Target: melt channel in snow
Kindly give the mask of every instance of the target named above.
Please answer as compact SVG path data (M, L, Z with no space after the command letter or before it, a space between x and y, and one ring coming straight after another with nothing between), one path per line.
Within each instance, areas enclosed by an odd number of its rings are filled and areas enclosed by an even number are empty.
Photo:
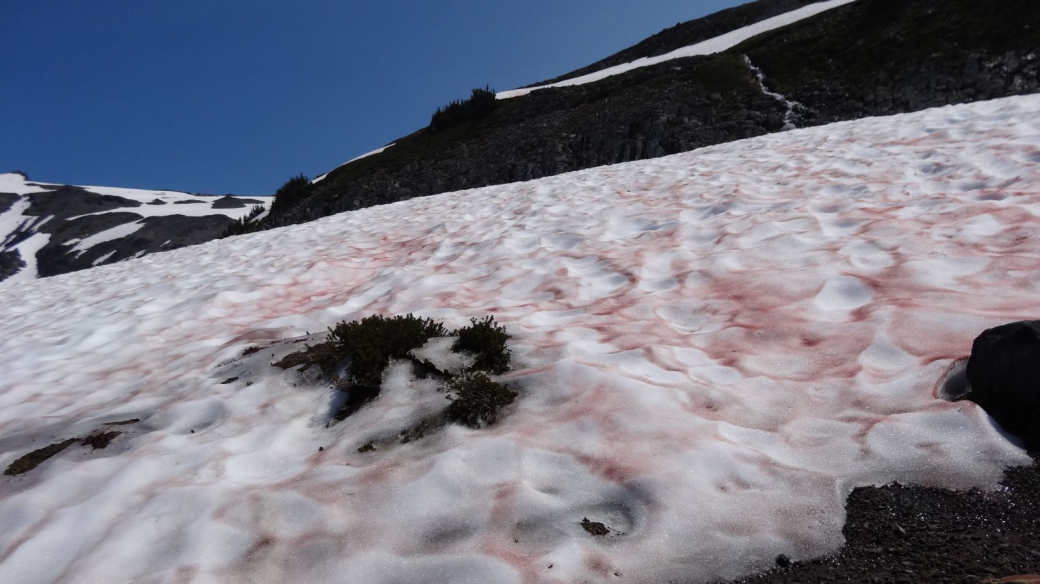
M1029 96L775 134L654 160L604 167L533 181L415 199L32 282L0 283L0 466L44 445L111 428L124 432L102 451L75 444L28 474L0 477L0 581L27 584L98 582L238 582L498 583L711 581L770 567L778 553L805 559L840 549L845 496L856 486L898 481L960 489L996 487L1005 467L1030 461L973 403L938 400L935 385L985 327L1034 316L1040 283L1040 96ZM499 379L520 393L498 424L478 431L455 426L414 441L358 452L369 440L393 437L445 399L401 364L388 368L383 395L348 419L325 428L336 397L309 372L283 371L269 364L339 320L410 313L441 319L453 329L490 313L513 334L514 369ZM585 517L610 529L603 538L582 529Z

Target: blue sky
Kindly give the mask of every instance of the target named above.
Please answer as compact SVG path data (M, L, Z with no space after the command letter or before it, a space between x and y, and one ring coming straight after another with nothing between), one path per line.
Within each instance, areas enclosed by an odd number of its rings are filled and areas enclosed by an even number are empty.
M541 80L584 66L672 25L742 3L738 0L529 0L508 3L483 0L398 1L146 0L0 0L0 172L17 169L45 182L185 190L204 193L268 194L300 171L310 178L426 125L433 110L486 84L501 91Z

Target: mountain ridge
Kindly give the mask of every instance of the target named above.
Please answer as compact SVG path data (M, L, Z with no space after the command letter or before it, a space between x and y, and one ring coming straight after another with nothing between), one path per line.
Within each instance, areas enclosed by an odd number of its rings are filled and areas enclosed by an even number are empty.
M0 173L0 281L16 276L20 278L47 277L204 242L217 238L260 206L266 208L269 200L228 195L218 196L179 192L108 187L63 185L31 181L23 172Z
M676 59L583 85L543 89L501 102L492 114L437 133L422 129L393 142L395 147L332 170L307 193L297 193L295 202L249 227L253 229L273 228L359 208L443 192L537 178L590 167L673 154L708 145L780 131L787 127L791 111L772 94L777 92L802 106L793 118L796 126L809 126L876 115L917 111L930 107L1037 92L1040 73L1034 47L1040 45L1040 10L1028 0L1012 0L993 7L963 0L859 0L761 35L716 55ZM913 57L891 73L875 55L891 55L903 51ZM842 69L826 69L828 50L838 56Z

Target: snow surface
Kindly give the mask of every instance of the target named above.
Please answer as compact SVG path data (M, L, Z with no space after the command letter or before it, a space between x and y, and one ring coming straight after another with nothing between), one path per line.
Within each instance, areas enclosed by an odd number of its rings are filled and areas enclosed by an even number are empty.
M16 173L2 173L0 176L0 192L17 194L22 195L46 191L46 189L33 182L27 181L23 175Z
M84 190L103 195L113 195L143 203L135 207L123 207L67 218L73 220L88 215L98 215L115 212L130 212L145 217L181 215L191 217L224 215L236 220L246 216L256 204L250 203L241 208L229 209L213 209L212 205L219 197L204 195L198 195L180 192L93 186L80 186ZM32 236L10 249L18 249L27 266L10 278L18 280L29 280L37 278L35 253L49 242L50 235L36 232ZM30 208L30 201L24 197L14 203L12 208L0 215L0 245L24 224L35 222L40 218L23 214ZM22 195L48 191L62 185L29 181L17 173L0 173L0 192ZM125 224L87 238L76 246L75 251L81 252L98 243L124 237L143 227L143 223ZM272 197L255 198L265 207L264 215L269 207ZM33 231L38 230L46 221L33 224ZM160 205L147 204L157 200L165 201ZM135 227L128 231L130 224ZM254 197L235 197L252 199Z
M611 67L581 76L554 83L505 91L497 94L498 99L505 99L522 96L539 89L580 85L595 82L611 76L622 74L635 69L654 65L676 59L714 54L727 50L757 35L786 26L840 6L851 3L856 0L830 0L806 6L735 30L713 38L654 57L644 57L631 62Z
M358 160L382 153L387 149L395 145L395 142L382 147L354 158L342 164L335 169L319 176L313 179L310 183L316 183L321 181L328 176L331 172Z
M778 553L804 559L839 549L845 496L856 486L898 481L955 488L995 487L1004 467L1030 461L974 404L937 399L937 385L982 329L1035 315L1040 279L1040 96L1029 96L787 132L666 157L518 183L414 199L32 282L0 283L0 466L46 444L109 427L125 432L103 451L75 445L27 475L0 478L0 581L27 584L97 582L243 582L487 583L707 581L769 567ZM512 333L515 369L501 378L520 393L496 426L476 431L454 426L402 445L395 437L447 402L431 380L414 380L403 363L388 369L383 395L351 417L325 428L338 398L309 372L283 371L269 365L339 320L412 312L440 319L453 328L490 313ZM582 530L584 517L613 530L601 539ZM357 452L369 440L381 445L373 452ZM102 426L134 417L137 424Z

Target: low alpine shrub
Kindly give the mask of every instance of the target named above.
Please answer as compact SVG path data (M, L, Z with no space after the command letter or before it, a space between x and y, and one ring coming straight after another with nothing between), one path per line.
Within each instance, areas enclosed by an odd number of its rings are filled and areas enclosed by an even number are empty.
M381 382L382 373L392 359L404 359L412 349L420 348L433 337L447 336L447 331L441 323L409 315L389 318L376 315L357 321L341 323L330 329L328 341L334 344L339 354L350 359L348 370L350 381L356 384L378 386Z
M479 428L496 423L500 409L512 403L518 394L502 385L491 380L485 373L465 373L449 381L449 391L456 393L454 400L444 412L448 420L473 428Z
M475 355L476 359L471 369L485 371L495 374L502 374L508 370L511 356L506 344L510 336L501 325L496 324L493 316L488 316L481 320L471 319L471 325L458 330L456 339L451 348L452 352L467 352Z

